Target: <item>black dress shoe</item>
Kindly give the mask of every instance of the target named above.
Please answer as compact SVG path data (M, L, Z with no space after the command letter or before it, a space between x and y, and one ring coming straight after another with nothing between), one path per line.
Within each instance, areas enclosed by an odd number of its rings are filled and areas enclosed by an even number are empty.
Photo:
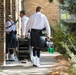
M33 64L34 67L36 67L38 66Z
M14 60L5 60L8 61L16 61Z

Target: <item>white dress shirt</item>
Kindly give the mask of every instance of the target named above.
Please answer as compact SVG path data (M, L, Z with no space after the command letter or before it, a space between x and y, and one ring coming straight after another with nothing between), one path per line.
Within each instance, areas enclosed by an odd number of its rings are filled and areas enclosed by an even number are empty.
M28 35L28 30L31 29L41 29L46 28L47 33L47 37L50 37L51 31L50 33L50 28L49 23L45 15L40 12L36 12L36 13L32 15L27 23L26 28L26 35Z
M9 21L7 21L7 23L6 23L6 27L11 26L11 27L10 27L6 29L6 32L11 32L11 31L15 31L16 30L16 25L15 24L13 24L14 22L13 20L9 20ZM13 24L13 25L12 24ZM11 25L12 25L12 26Z
M29 18L28 17L24 15L21 19L21 35L25 35L26 24Z

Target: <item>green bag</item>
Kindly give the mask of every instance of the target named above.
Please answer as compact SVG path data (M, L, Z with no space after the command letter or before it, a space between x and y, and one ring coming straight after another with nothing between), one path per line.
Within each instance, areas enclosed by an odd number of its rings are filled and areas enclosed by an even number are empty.
M54 53L54 48L48 48L48 52L50 53Z

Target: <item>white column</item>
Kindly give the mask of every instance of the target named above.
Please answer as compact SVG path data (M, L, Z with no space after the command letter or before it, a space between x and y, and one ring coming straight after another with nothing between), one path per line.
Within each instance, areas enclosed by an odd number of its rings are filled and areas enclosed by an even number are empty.
M18 13L18 0L15 0L15 5L16 6L15 9L16 7L15 15L17 21L19 16Z
M4 0L4 61L3 65L6 65L6 61L5 57L6 51L6 35L5 37L6 33L5 31L6 19L6 10L5 12L6 8L5 9L6 5L6 0Z
M18 30L18 34L21 35L21 20L20 16L21 6L21 0L16 0L18 3L17 10L18 8L18 14L17 12L18 16L18 21L19 19L17 29Z

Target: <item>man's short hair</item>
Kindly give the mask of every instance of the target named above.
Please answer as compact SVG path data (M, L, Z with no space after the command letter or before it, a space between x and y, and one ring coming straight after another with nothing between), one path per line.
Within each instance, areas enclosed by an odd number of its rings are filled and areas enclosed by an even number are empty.
M19 12L23 14L25 15L26 14L24 10L23 10Z
M40 11L42 8L43 7L39 6L36 8L36 12Z

